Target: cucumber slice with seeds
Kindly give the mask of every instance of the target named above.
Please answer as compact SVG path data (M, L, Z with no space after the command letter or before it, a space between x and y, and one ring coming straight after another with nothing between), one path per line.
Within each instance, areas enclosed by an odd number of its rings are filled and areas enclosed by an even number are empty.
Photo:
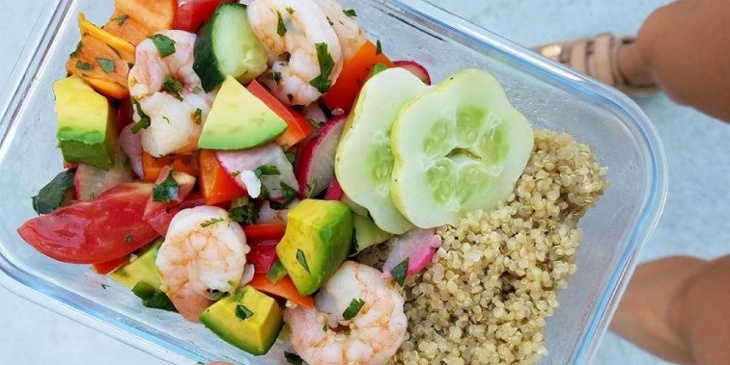
M381 72L371 78L363 87L347 121L337 149L335 164L336 175L340 185L347 197L355 203L367 209L377 226L384 231L395 234L402 234L414 226L398 212L391 199L390 188L391 173L393 166L393 156L391 152L390 134L393 122L400 108L412 98L425 92L430 88L406 69L392 68Z
M195 43L193 69L201 79L203 88L206 92L210 92L223 82L228 75L232 76L240 82L246 84L265 72L267 68L267 52L260 40L256 37L248 21L245 4L223 2L219 5L210 19L198 32L198 36Z
M420 228L430 228L448 224L455 225L460 217L469 212L479 209L487 210L495 208L499 202L510 195L530 156L533 145L533 132L525 117L510 105L499 82L491 74L478 70L464 70L452 76L434 90L415 98L402 108L395 121L391 135L391 146L395 161L391 181L391 195L397 208L410 221Z

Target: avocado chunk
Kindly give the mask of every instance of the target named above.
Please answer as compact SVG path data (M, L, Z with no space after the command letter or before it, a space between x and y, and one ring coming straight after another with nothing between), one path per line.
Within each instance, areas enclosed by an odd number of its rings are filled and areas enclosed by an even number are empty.
M286 130L287 126L286 122L269 108L265 103L252 94L232 76L227 76L216 97L210 112L206 120L198 142L198 147L202 149L225 150L237 150L250 148L262 145L274 140Z
M307 199L300 203L289 212L285 234L276 249L279 258L301 295L309 295L318 290L323 283L332 276L345 260L350 250L353 228L353 219L351 211L343 202Z
M116 114L106 98L95 91L80 78L72 76L55 82L53 88L56 100L55 109L58 118L57 141L65 161L72 163L84 163L101 169L108 170L114 166L117 134L115 128L115 122Z
M274 343L283 327L284 323L281 309L275 300L250 286L246 286L239 289L231 295L220 300L205 310L199 317L200 321L223 340L241 349L254 355L262 355L267 353Z
M391 237L391 234L380 229L370 218L355 214L353 217L353 221L355 237L351 250L350 256L353 256L365 249L369 247L383 242L387 240Z
M108 275L109 277L129 288L132 289L139 283L143 283L157 290L161 289L161 282L157 272L157 268L155 263L158 251L164 239L159 239L143 251L142 251L136 259L118 268Z

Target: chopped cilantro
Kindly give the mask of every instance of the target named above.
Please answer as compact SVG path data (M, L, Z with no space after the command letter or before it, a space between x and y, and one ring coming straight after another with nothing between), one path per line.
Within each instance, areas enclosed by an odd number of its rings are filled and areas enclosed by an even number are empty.
M160 309L174 312L178 312L166 294L158 290L149 284L142 282L138 282L131 291L141 299L144 307L151 308Z
M319 92L324 93L330 89L332 81L329 78L334 67L334 62L332 57L328 50L328 44L323 42L321 43L316 43L315 45L320 68L320 75L310 81L310 85L316 88Z
M180 187L178 183L173 177L174 170L171 170L165 180L158 184L154 185L152 195L152 200L156 202L161 202L168 203L172 201L177 198Z
M317 129L321 128L322 124L321 122L311 118L308 118L307 120L312 127L316 129Z
M102 282L101 287L106 290L109 286L109 285L103 283Z
M163 89L164 89L174 95L177 99L182 100L182 96L180 94L181 89L182 91L183 86L181 82L172 77L169 76L164 79L163 84Z
M201 227L204 228L224 221L226 220L222 218L212 218L210 219L205 221L200 224Z
M79 60L75 65L77 69L86 71L93 70L94 68L94 66L86 62L81 61Z
M304 268L307 273L311 273L304 253L301 249L298 249L296 253L296 258L300 265Z
M168 117L164 116L162 118L169 124L171 123L170 119Z
M306 197L309 198L313 198L314 196L314 192L318 182L315 178L315 180L308 184L307 185L307 192Z
M234 221L239 223L248 225L253 224L257 221L259 213L258 209L253 201L248 201L246 204L232 207L229 211L229 218Z
M292 152L286 152L285 154L287 158L287 159L290 163L294 163L296 159L296 154Z
M240 320L245 320L253 316L255 314L245 306L241 304L238 304L235 309L235 313L236 317Z
M128 15L124 14L126 15L121 15L116 18L116 20L119 26L121 26L127 21L128 17Z
M271 267L267 273L266 276L269 281L273 283L276 283L286 276L287 272L282 263L278 259Z
M149 116L143 112L140 105L137 101L133 101L136 111L140 118L140 120L133 125L132 129L132 133L136 134L143 129L148 128L151 124L151 120Z
M355 10L353 9L345 9L344 8L343 13L349 17L356 17L357 15Z
M287 352L285 350L284 355L288 363L294 365L302 365L306 364L298 355L293 353Z
M193 94L199 94L202 90L199 86L195 86L192 91Z
M286 10L289 14L293 14L294 13L294 9L290 6L288 6L287 5Z
M289 101L289 103L293 103L293 96L290 92L288 95L287 93L287 97Z
M343 318L346 320L350 320L356 316L360 311L366 302L362 299L360 298L358 299L352 299L348 307L343 313Z
M254 170L254 174L255 174L257 178L259 178L264 175L280 175L280 171L279 170L276 166L270 165L263 165Z
M130 244L133 240L133 236L132 234L128 234L125 238L125 243Z
M279 84L281 80L281 73L279 72L272 72L266 75L267 78L273 81L277 84Z
M65 170L54 177L48 184L41 188L37 195L32 197L32 206L38 215L51 213L71 200L73 193L74 180L75 172L71 170Z
M283 37L286 34L287 30L286 26L280 12L277 11L278 20L277 29L277 33L278 35Z
M378 55L382 54L382 44L380 40L377 40L376 45L376 55Z
M391 270L390 273L398 284L401 286L403 286L406 276L408 265L408 259L406 259L400 263Z
M283 182L280 183L284 197L283 201L281 202L274 201L270 201L270 207L275 210L282 210L287 209L288 205L295 200L297 195L297 191Z
M175 43L176 42L164 35L160 34L155 34L149 37L153 42L156 47L162 58L164 58L173 54L176 52Z
M203 109L197 108L194 114L195 122L197 124L201 124L202 122L202 110Z

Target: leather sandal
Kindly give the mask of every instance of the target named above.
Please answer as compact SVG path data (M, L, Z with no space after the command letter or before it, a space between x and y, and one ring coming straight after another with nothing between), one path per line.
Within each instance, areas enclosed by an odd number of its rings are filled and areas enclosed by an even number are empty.
M604 33L591 38L580 39L572 41L552 43L535 48L533 50L549 58L559 62L579 72L594 78L627 94L636 96L653 94L660 91L656 84L640 85L633 85L628 83L621 74L618 68L617 53L619 46L633 43L636 39L631 37L618 38L609 33Z

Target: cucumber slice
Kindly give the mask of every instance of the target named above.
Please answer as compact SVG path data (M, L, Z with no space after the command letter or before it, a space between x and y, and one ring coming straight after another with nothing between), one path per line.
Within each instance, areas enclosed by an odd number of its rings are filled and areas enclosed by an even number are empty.
M199 30L194 49L194 58L193 69L201 79L203 88L206 92L210 92L223 82L228 75L232 76L240 82L246 84L266 71L267 67L267 53L263 45L253 32L247 17L245 5L225 2L220 4L208 22Z
M381 72L366 82L348 119L337 149L335 163L336 176L347 197L357 204L367 209L377 226L390 233L401 234L412 228L412 224L399 213L391 200L390 187L390 177L393 165L393 156L390 149L390 132L397 113L410 99L427 91L429 87L405 69L393 68Z
M462 71L452 76L433 91L413 99L399 113L391 133L391 145L395 160L392 176L391 193L394 203L402 214L415 225L422 228L430 228L448 224L455 225L460 217L466 213L479 209L489 210L495 208L499 202L510 195L530 156L533 145L533 132L525 117L509 104L503 89L497 80L487 72L472 69Z

